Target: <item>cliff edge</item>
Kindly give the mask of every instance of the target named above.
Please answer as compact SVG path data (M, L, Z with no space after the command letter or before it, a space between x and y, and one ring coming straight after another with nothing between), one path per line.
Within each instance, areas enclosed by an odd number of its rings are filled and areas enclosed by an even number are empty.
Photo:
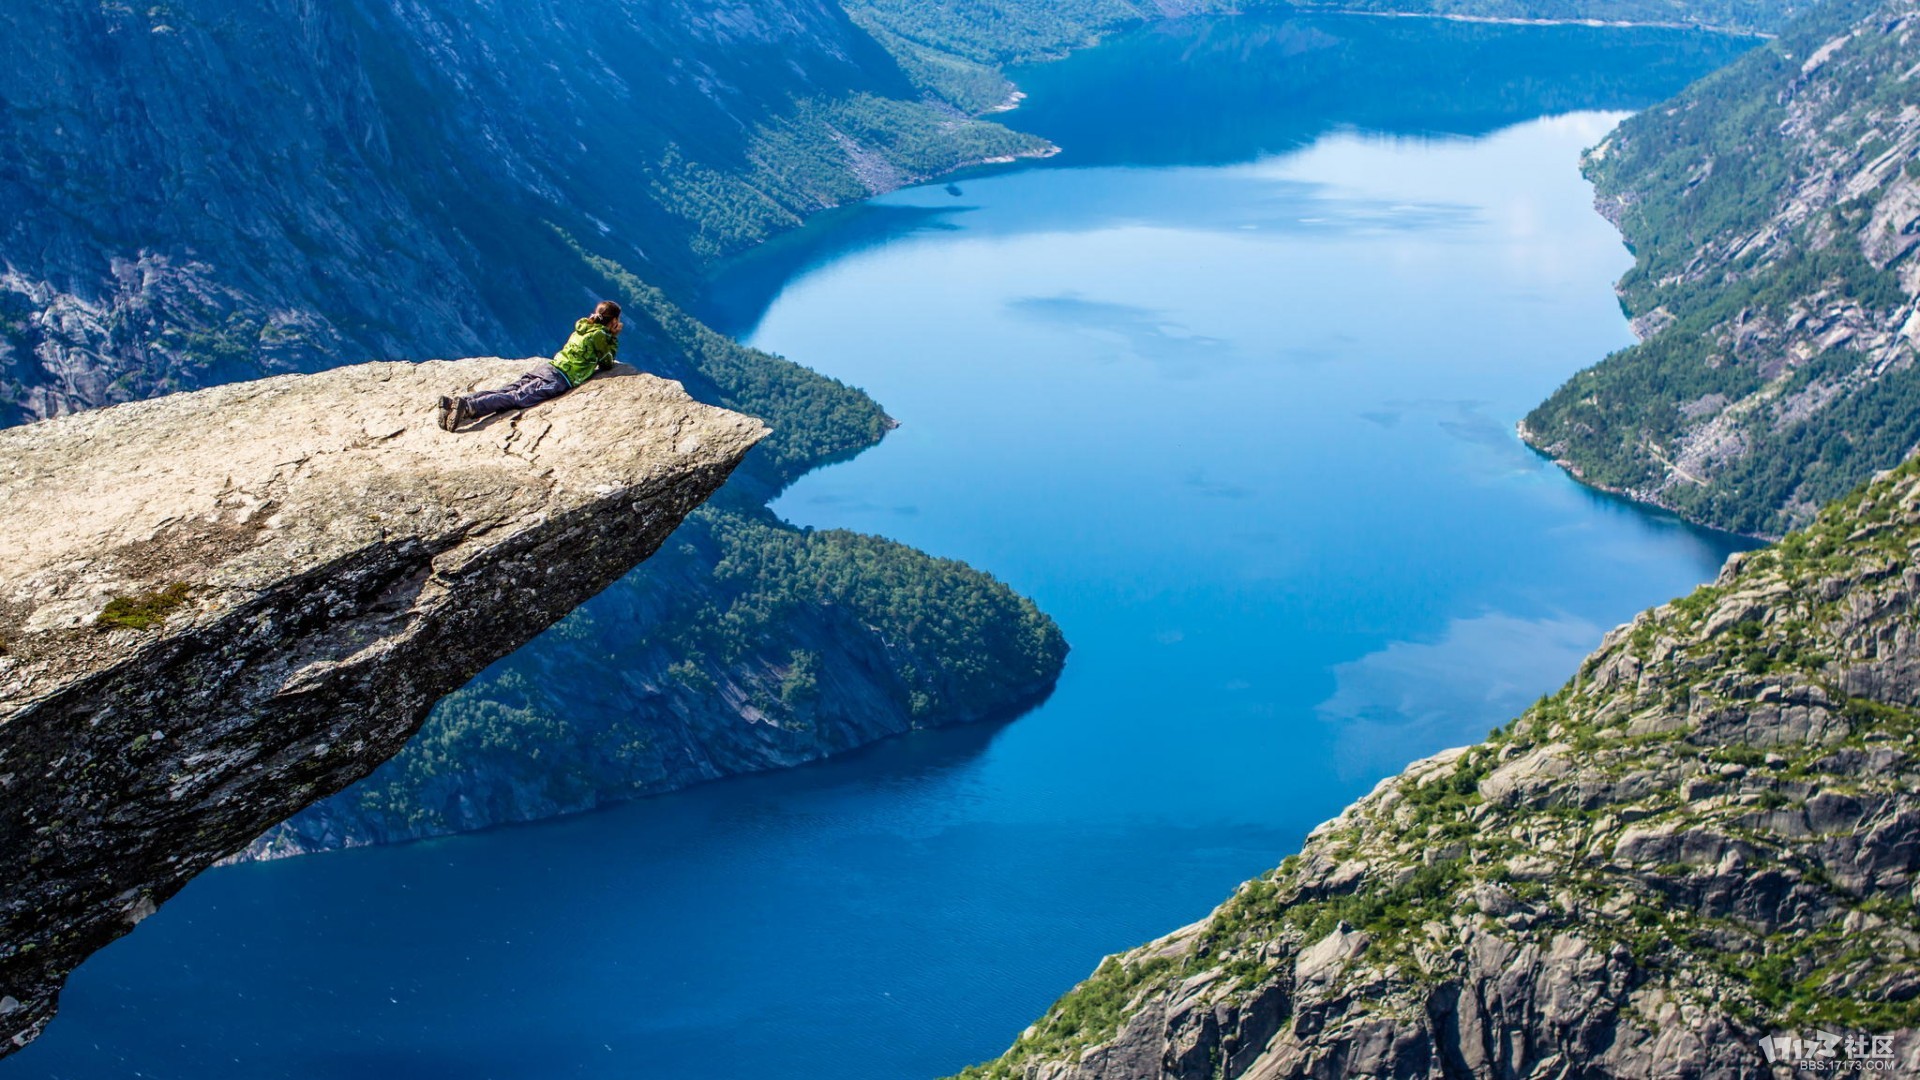
M436 395L509 379L530 361L489 360L369 364L171 395L0 432L0 882L0 1055L27 1044L51 1018L64 976L89 954L130 929L199 872L295 811L359 779L400 749L438 699L575 608L652 553L767 431L758 421L692 401L677 384L622 368L536 410L499 416L452 435L435 425Z
M1224 1080L1290 1077L1784 1077L1806 1071L1911 1073L1920 1059L1920 467L1918 461L1841 501L1775 547L1733 557L1717 581L1613 631L1567 686L1479 745L1421 761L1315 831L1300 854L1240 890L1204 920L1104 963L993 1061L964 1072L969 1080Z

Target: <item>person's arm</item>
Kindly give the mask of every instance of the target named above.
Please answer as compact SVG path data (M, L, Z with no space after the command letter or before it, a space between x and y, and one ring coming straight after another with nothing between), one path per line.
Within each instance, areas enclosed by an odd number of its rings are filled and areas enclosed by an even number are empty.
M606 370L615 364L619 346L619 340L610 334L602 334L603 346L597 361L596 372Z

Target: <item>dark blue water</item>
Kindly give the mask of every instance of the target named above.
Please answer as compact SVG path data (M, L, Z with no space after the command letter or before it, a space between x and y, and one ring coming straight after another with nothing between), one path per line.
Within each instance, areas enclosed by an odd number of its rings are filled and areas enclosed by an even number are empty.
M1710 576L1731 543L1586 492L1517 444L1512 423L1571 372L1630 340L1609 286L1629 261L1577 174L1576 159L1615 119L1728 56L1733 43L1675 34L1357 20L1194 22L1131 37L1022 77L1034 99L1011 117L1068 147L1054 161L902 192L829 219L733 268L715 286L708 314L754 341L868 388L905 424L875 451L806 479L777 504L795 522L875 531L991 569L1055 614L1075 648L1059 691L1042 709L1005 726L916 734L823 766L735 781L540 826L214 872L75 975L51 1032L0 1070L8 1077L615 1077L892 1078L937 1076L994 1053L1101 957L1200 917L1238 882L1275 864L1317 823L1407 760L1476 738L1567 677L1607 627Z

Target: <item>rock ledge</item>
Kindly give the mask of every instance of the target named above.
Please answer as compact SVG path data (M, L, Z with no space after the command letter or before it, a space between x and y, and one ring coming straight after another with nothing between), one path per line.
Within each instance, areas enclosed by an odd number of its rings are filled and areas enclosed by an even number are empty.
M447 434L434 423L437 394L505 381L537 360L369 364L166 396L0 432L0 882L0 1055L24 1045L46 1025L65 975L89 954L131 928L199 872L290 814L363 776L404 745L436 700L570 611L651 554L688 512L712 493L767 430L755 420L693 402L677 384L620 368L547 405Z

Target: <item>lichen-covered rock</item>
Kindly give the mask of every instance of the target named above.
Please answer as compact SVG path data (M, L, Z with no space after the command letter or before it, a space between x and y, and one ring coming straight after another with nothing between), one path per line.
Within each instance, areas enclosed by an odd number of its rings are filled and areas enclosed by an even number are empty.
M296 810L359 779L400 748L437 699L562 616L653 552L684 516L715 489L766 430L755 420L694 402L675 384L623 368L533 410L496 416L454 435L436 426L437 395L507 380L534 361L494 360L369 364L149 400L0 432L0 882L0 1053L25 1044L51 1017L60 983L74 965L151 913L195 874Z
M1896 1073L1920 1068L1920 461L1838 503L1774 548L1733 557L1716 582L1616 629L1570 683L1482 744L1417 763L1314 832L1301 852L1191 927L1105 962L996 1060L962 1074L975 1080L1247 1080L1286 1077L1787 1077L1758 1041L1776 1033L1890 1034L1896 1057L1852 1064Z

